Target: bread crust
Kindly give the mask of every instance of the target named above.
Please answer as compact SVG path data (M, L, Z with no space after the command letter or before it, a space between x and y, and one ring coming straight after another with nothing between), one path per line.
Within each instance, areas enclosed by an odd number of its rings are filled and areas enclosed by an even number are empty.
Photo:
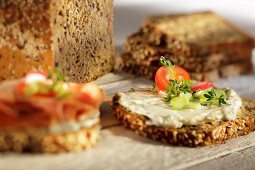
M211 122L196 126L184 126L180 128L158 127L159 126L147 125L145 122L147 118L144 116L133 113L130 112L119 104L119 96L115 95L113 102L113 113L116 118L126 127L134 131L138 134L155 140L174 145L193 147L206 146L217 144L225 143L229 139L239 136L245 135L255 130L255 102L250 100L243 99L243 105L239 111L239 115L237 119L232 121Z
M204 52L206 47L210 47L206 49L210 51L212 46L231 45L237 43L241 44L248 41L251 46L254 46L254 41L252 37L237 28L230 23L222 17L210 11L203 11L205 12L200 12L181 14L172 15L156 16L149 17L145 19L141 28L142 32L148 34L147 40L151 43L157 45L165 45L165 47L178 47L173 49L180 51L184 50L188 50L186 52L193 50L193 48L200 50L202 47Z
M241 74L246 74L252 72L253 66L251 62L249 61L243 61L245 62L236 63L232 63L227 65L221 66L223 67L213 69L205 72L193 72L188 70L192 79L200 81L210 81L214 82L218 81L221 77L226 78L233 77L237 76ZM128 53L123 53L117 60L116 70L121 70L126 72L146 77L150 79L154 79L155 74L159 67L160 67L159 64L144 65L136 62ZM153 63L159 63L159 60L154 60L157 61Z
M84 1L76 0L32 0L28 1L18 0L3 0L0 4L0 13L1 17L0 24L0 81L10 79L15 79L23 77L28 71L37 71L50 72L54 70L55 64L59 66L64 74L68 77L70 81L79 82L89 82L109 72L113 69L114 61L113 19L113 0L104 1L100 0L88 0Z
M94 80L103 75L109 72L113 69L114 61L114 51L113 28L113 0L101 1L103 0L88 0L84 1L78 0L62 0L60 3L58 0L54 0L57 7L53 8L52 12L53 14L53 18L56 18L56 24L54 29L53 27L54 36L55 52L57 56L57 64L61 67L64 74L68 77L70 81L85 83ZM61 10L62 16L58 15Z
M196 72L209 71L213 69L218 68L225 65L236 62L249 61L251 64L251 52L253 48L250 41L242 42L234 42L231 44L216 44L213 46L202 46L191 50L192 53L186 54L180 54L180 53L165 47L161 44L157 45L154 45L149 42L147 38L148 35L141 32L133 34L127 38L124 48L124 53L128 53L136 62L141 64L148 65L155 63L155 61L159 60L160 56L163 56L170 59L175 63L179 65L192 72Z
M159 58L162 56L172 60L177 65L181 66L191 73L191 77L197 80L208 80L215 81L222 77L229 77L252 72L252 63L251 58L252 50L254 47L254 39L250 36L236 28L232 24L228 23L225 19L210 11L202 12L184 14L157 16L153 16L146 19L138 32L133 34L127 38L124 48L124 52L119 56L122 66L120 69L140 75L146 75L148 74L151 79L155 72L154 68L159 68Z
M52 33L50 29L50 15L48 10L50 4L49 0L32 2L28 2L13 0L6 1L1 1L0 8L1 19L0 24L0 80L10 79L14 79L19 78L24 76L27 72L37 70L48 72L53 70L54 66L54 55L52 51L51 43L51 39Z
M62 133L58 133L52 134L47 131L47 129L0 129L0 151L5 152L23 152L46 153L55 153L72 152L81 151L95 146L99 139L100 125L98 123L93 126L89 128L84 128L77 131L73 131Z

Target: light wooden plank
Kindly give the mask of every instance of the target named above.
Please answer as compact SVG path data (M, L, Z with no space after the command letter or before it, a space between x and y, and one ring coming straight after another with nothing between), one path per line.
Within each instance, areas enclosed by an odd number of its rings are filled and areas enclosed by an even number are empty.
M17 154L0 154L0 169L3 170L9 169L10 170L26 170L31 168L36 170L51 169L61 170L78 169L83 169L112 170L116 169L121 170L137 169L141 170L152 169L158 169L162 170L167 169L181 169L193 166L203 162L217 158L255 145L255 133L229 141L225 144L212 147L192 148L182 147L178 147L167 145L144 138L137 135L131 131L127 130L122 127L114 127L102 131L102 136L101 141L97 147L93 149L79 153L73 153L57 155L39 155L27 154L23 155Z
M254 170L255 168L255 163L254 165L255 159L255 147L251 147L243 150L242 151L234 152L228 155L215 159L211 160L195 166L186 169L193 170L215 170L219 169L234 170Z

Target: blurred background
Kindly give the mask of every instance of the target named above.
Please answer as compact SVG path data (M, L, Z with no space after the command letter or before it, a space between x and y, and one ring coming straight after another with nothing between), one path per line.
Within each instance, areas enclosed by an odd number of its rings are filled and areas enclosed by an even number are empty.
M238 27L242 29L254 37L255 37L255 0L115 0L114 28L115 40L116 46L119 47L122 45L126 37L132 33L137 31L141 24L144 18L151 15L160 14L168 14L185 12L198 11L211 10L223 16L234 24Z

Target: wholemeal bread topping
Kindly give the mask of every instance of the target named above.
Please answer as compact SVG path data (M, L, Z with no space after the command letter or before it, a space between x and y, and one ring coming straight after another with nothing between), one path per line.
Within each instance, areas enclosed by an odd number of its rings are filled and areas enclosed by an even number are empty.
M85 123L88 119L90 123L94 117L99 117L98 108L101 102L101 98L104 95L98 86L93 83L81 84L71 83L65 82L62 74L56 72L47 76L46 74L39 72L30 72L21 83L17 83L13 89L12 93L8 93L1 92L0 103L0 114L2 115L0 119L0 128L25 128L29 127L42 128L48 128L54 131L61 131L65 129L69 129L72 131L74 126L81 128L91 126L90 124ZM72 122L76 122L75 126Z
M180 128L184 125L197 125L213 121L217 121L232 120L236 119L238 111L242 104L241 100L234 90L230 89L217 88L213 86L213 83L209 82L204 82L192 81L188 72L181 67L174 65L173 61L167 59L162 56L160 59L161 66L157 71L155 75L155 84L151 90L137 91L132 91L125 93L120 93L116 95L119 96L119 102L123 107L131 112L144 116L148 119L145 124L158 126Z
M133 89L127 92L122 92L116 93L113 99L113 114L124 126L134 131L138 134L155 140L170 144L194 147L223 143L228 139L247 134L255 130L254 118L255 112L254 106L255 102L250 100L241 99L234 90L227 88L219 88L214 86L212 82L204 81L202 82L191 80L189 73L183 68L174 64L172 61L160 56L160 63L162 66L156 71L155 78L155 83L151 89Z
M206 106L199 106L198 108L192 109L191 108L180 110L174 110L170 108L170 106L162 101L162 97L159 96L147 91L133 91L125 93L118 93L119 99L119 103L126 109L133 113L145 116L149 119L145 122L149 125L154 125L159 126L179 128L185 125L197 125L205 123L216 120L218 121L229 120L234 120L237 116L238 111L242 103L240 98L234 90L229 90L227 98L227 102L228 104L221 106L210 105Z
M47 74L40 72L31 72L23 79L4 85L0 85L0 138L3 139L0 143L0 151L9 151L22 152L28 150L32 152L54 153L74 151L79 151L93 146L98 142L100 126L99 113L99 107L105 96L104 92L94 83L92 82L85 84L72 83L68 82L61 72L57 71L54 73Z
M90 128L99 123L99 114L100 114L98 110L96 110L92 112L89 117L87 116L81 116L78 121L70 121L63 123L57 124L53 124L55 125L50 126L48 130L50 134L63 133L69 132L73 132L77 131L81 129L86 129Z

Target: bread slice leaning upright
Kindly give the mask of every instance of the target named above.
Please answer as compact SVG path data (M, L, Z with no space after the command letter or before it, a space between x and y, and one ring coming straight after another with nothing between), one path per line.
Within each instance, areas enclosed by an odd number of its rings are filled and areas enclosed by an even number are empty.
M114 61L113 21L113 0L101 1L103 0L35 0L23 1L17 0L4 0L0 2L0 11L1 15L0 26L0 81L11 79L16 79L21 78L31 71L36 71L51 72L57 67L61 68L64 74L68 77L70 81L83 83L92 81L109 72L113 69Z
M140 103L136 102L141 105L141 107L133 108L131 101L127 108L127 105L123 105L123 95L127 95L133 93L140 93L144 95L146 100L147 100L154 95L151 90L147 89L141 89L137 90L132 90L128 92L122 93L116 93L113 99L113 112L114 116L128 128L135 131L137 134L159 141L175 145L194 147L225 143L226 140L240 136L245 135L255 130L255 102L247 99L242 99L242 105L239 110L235 119L231 120L212 121L202 122L196 125L184 125L180 127L161 126L153 125L148 123L149 118L147 116L135 113L137 112L145 106ZM159 110L158 106L155 110ZM153 114L154 110L150 110Z

